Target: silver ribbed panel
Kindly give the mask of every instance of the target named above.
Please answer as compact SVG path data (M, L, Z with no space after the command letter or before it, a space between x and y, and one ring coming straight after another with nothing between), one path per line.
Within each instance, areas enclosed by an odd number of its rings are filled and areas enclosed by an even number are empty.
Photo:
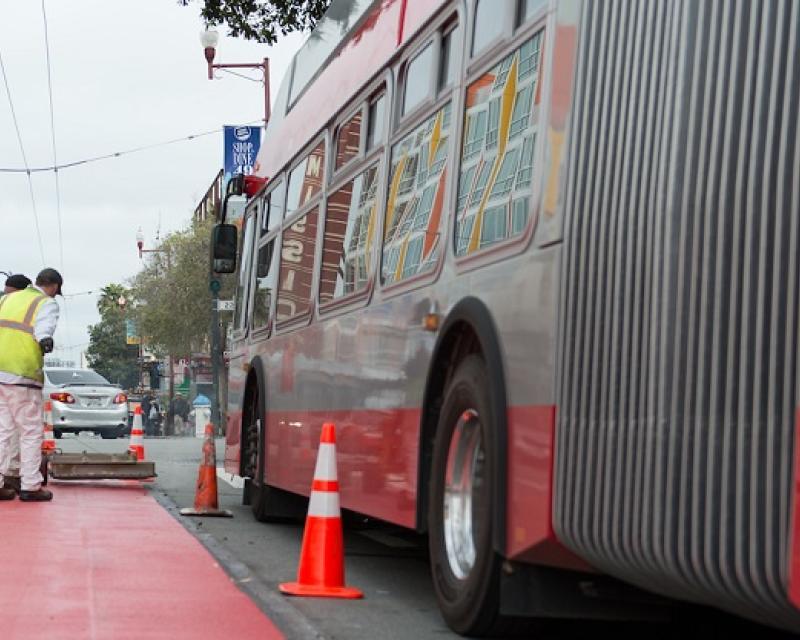
M555 526L564 543L601 569L652 590L711 604L800 631L800 617L787 600L790 522L793 506L793 446L797 397L800 213L800 3L789 0L696 2L667 0L632 2L586 2L581 27L566 200L559 375Z

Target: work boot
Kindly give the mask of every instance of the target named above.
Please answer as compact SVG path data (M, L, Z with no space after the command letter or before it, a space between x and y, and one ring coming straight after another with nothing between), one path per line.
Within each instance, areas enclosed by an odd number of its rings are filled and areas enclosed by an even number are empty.
M19 476L5 476L4 479L3 488L8 489L12 489L18 494L21 489L21 485Z
M4 488L0 488L0 501L7 500L13 500L16 496L16 491L12 488L8 488L2 487Z
M22 501L48 501L52 500L53 496L52 492L41 488L35 491L31 491L21 490L18 498Z

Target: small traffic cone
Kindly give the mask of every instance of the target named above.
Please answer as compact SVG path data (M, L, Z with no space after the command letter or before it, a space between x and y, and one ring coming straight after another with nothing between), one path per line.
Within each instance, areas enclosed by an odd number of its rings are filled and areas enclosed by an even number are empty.
M43 403L43 438L41 448L40 472L42 477L42 485L46 485L48 481L48 469L50 457L56 453L56 445L54 437L54 428L52 422L52 402L48 400ZM17 478L18 483L21 478Z
M193 508L180 508L181 515L194 516L206 516L233 517L232 512L218 508L215 444L214 437L214 425L210 423L205 426L204 444L202 450L203 458L200 465L196 490L196 494Z
M49 400L44 402L43 408L44 426L44 432L41 450L43 455L48 455L54 453L56 449L56 445L54 435L54 430L52 422L52 404Z
M130 442L128 451L136 456L137 462L145 459L143 435L144 436L142 421L142 410L140 406L136 406L134 410L134 415Z
M306 521L296 582L278 584L280 591L289 595L347 598L352 599L364 597L360 589L344 586L344 560L343 537L339 498L335 443L335 426L331 423L324 423L322 429L319 448Z

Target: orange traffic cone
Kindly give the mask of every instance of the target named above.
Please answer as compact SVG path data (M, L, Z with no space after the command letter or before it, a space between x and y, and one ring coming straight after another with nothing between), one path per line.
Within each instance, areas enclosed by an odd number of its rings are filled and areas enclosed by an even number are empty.
M55 452L56 448L56 445L54 437L54 430L52 422L52 404L50 400L45 401L43 406L44 420L44 432L41 450L44 455L48 455Z
M214 426L210 423L205 426L205 436L202 450L203 458L201 462L198 476L195 499L193 508L180 508L181 515L200 516L209 516L232 517L232 512L218 508L215 444L214 437Z
M335 442L335 426L331 423L324 423L322 429L320 443L304 532L298 571L297 582L281 583L279 587L281 592L291 595L348 598L352 599L364 597L359 589L344 586L344 560L343 537L338 488Z
M145 457L143 437L142 410L140 406L136 406L134 410L134 416L129 447L128 451L136 456L136 461L143 461Z

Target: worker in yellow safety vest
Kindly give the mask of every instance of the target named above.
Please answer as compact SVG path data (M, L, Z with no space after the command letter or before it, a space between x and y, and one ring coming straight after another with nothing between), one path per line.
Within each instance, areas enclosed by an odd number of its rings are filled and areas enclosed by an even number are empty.
M34 286L4 295L0 300L0 500L12 500L16 495L15 490L3 487L4 476L8 471L14 448L13 439L19 436L21 461L20 470L21 480L20 501L46 501L52 499L52 492L42 488L41 461L41 446L43 437L42 418L42 394L44 354L53 351L53 339L60 309L53 297L61 295L62 277L55 269L47 268L38 273Z
M2 487L14 489L17 494L21 491L19 472L20 461L19 448L19 437L12 438L10 466L4 480ZM31 280L22 274L12 274L7 277L2 294L7 294L26 289L33 284Z

